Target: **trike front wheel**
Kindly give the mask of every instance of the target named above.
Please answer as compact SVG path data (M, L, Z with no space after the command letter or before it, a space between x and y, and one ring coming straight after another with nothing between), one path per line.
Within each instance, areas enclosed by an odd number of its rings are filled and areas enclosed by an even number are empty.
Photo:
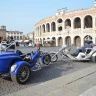
M50 55L45 55L43 61L43 62L45 65L49 65L50 61L51 63L51 59Z

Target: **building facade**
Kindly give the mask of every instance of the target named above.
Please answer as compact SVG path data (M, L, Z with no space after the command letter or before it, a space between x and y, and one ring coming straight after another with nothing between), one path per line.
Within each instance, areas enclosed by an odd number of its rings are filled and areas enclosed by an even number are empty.
M8 31L6 30L6 26L2 25L0 28L0 41L1 39L5 40L11 38L9 37L13 37L14 40L22 40L23 38L23 32L17 31Z
M4 25L0 27L0 41L3 37L3 39L6 39L6 25L5 27Z
M92 40L96 45L96 2L95 2L93 7L92 7L88 9L81 9L68 12L67 13L65 9L63 9L58 11L55 16L49 17L42 20L38 22L35 26L34 34L35 36L35 43L42 42L43 45L44 41L44 40L49 39L54 41L53 47L54 46L61 46L67 44L67 45L70 44L74 44L79 47L80 46L84 45L85 41L88 40Z
M6 39L10 39L8 38L13 37L14 40L23 40L23 32L17 31L6 31Z
M27 39L29 39L33 41L34 43L34 32L31 32L27 34Z

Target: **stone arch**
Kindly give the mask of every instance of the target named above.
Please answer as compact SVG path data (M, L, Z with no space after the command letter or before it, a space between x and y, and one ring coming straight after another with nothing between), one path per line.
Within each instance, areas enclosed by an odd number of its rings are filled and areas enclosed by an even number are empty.
M43 43L45 39L46 38L43 38Z
M16 40L16 36L14 36L14 40Z
M37 32L39 37L39 29L40 31L39 27L37 29L38 31Z
M65 44L67 45L71 45L71 37L69 36L68 35L65 39Z
M92 25L93 21L92 16L88 15L86 17L85 15L84 22L84 28L92 28Z
M70 19L66 19L65 22L65 29L66 29L70 27L71 27L71 20Z
M57 23L53 22L51 24L51 31L56 31L56 24Z
M42 45L42 39L40 37L40 41Z
M53 46L56 46L56 38L54 37L52 37L53 42L52 43Z
M78 17L77 16L74 20L74 29L77 28L81 28L81 19Z
M74 42L75 46L80 47L81 45L81 40L80 36L75 36L74 38Z
M50 32L50 24L48 22L46 25L46 32Z
M62 26L60 26L59 28L58 26L58 31L62 31Z
M63 21L60 17L57 21L57 23L62 23Z
M84 45L86 41L92 41L93 38L91 37L93 36L87 35L84 37Z
M58 46L62 46L63 44L63 38L62 37L58 37Z
M50 39L48 36L47 39Z
M42 30L45 34L45 25L43 24L42 26Z
M41 35L41 25L40 27L40 37Z

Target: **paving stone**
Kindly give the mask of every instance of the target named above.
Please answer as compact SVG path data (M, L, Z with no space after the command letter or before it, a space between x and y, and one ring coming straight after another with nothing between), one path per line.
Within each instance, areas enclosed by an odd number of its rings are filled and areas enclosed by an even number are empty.
M78 96L96 96L96 86L95 86L91 88L86 91L80 95Z
M85 91L89 89L90 88L94 87L95 84L96 86L96 81L95 83L96 77L96 71L95 71L96 69L92 71L94 71L91 75L90 70L95 68L96 66L96 65L94 66L93 66L89 68L84 69L76 72L74 72L65 76L60 77L55 79L51 80L48 81L37 85L32 87L32 86L23 90L17 92L10 95L9 96L19 96L17 95L24 96L28 96L26 95L31 96L35 96L33 95L38 96L65 96L63 95L68 96L78 96L84 92ZM73 78L74 80L74 82L68 83L67 84L65 83L67 79L66 78L69 77L70 74L70 78L72 76L77 76ZM82 74L84 77L77 79L78 75L82 76ZM59 80L62 80L63 84L61 85ZM58 83L58 87L57 84L56 85L56 86L53 84L57 83ZM93 77L95 79L90 79ZM51 86L49 85L50 83L51 85ZM81 73L83 72L83 74ZM85 77L84 75L85 73ZM5 95L7 96L9 95ZM65 80L64 78L65 77Z
M86 91L87 90L95 86L96 84L96 79L95 81L96 77L95 79L96 75L96 72L92 74L87 76L88 77L81 78L81 79L71 83L72 84L69 84L65 86L63 86L63 88L71 91L74 92L78 93L79 95Z
M78 94L73 92L72 91L63 89L64 88L60 88L58 89L53 91L54 95L55 96L78 96Z

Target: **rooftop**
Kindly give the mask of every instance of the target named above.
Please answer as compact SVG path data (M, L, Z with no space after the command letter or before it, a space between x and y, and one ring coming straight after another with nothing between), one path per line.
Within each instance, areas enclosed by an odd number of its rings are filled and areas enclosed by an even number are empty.
M11 31L7 31L5 32L12 33L24 33L19 31L18 30L14 31L9 30Z

